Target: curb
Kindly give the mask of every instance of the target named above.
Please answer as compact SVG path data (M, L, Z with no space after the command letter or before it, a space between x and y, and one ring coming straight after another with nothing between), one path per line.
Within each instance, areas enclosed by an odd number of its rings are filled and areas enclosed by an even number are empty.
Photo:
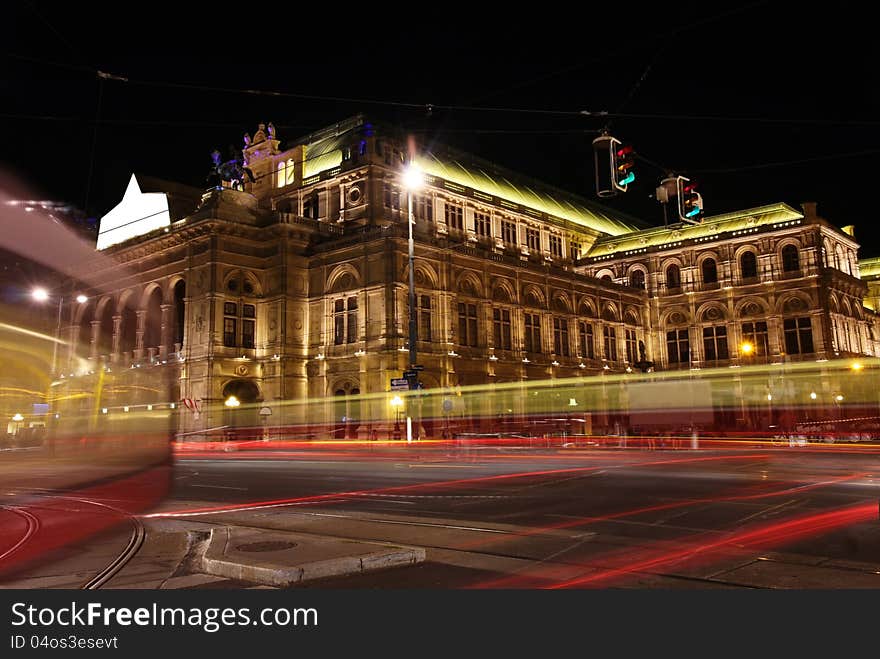
M380 550L359 556L348 556L293 565L282 565L271 563L246 563L231 559L225 554L230 540L230 527L212 528L209 544L199 563L201 570L206 574L267 585L283 587L323 578L356 574L373 570L423 563L426 554L424 548L383 545L376 545Z

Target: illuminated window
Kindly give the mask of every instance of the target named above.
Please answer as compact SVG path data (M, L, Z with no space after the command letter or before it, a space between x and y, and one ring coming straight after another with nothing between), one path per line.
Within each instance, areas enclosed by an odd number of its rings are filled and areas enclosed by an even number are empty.
M751 345L756 355L765 356L769 354L768 330L766 321L760 321L756 322L746 322L742 324L742 339Z
M458 303L458 310L459 332L459 344L463 346L468 346L475 347L478 345L477 338L477 312L475 304L465 303Z
M577 242L570 241L569 243L571 260L576 260L580 259L582 247L581 243Z
M524 346L526 352L538 353L542 352L541 341L540 314L535 314L525 313L525 339Z
M340 345L347 343L354 343L357 339L357 314L358 306L357 297L352 296L347 298L339 298L334 301L333 319L334 335L334 345Z
M512 341L511 338L511 313L509 309L504 309L494 308L493 314L494 348L504 350L511 350Z
M568 320L563 318L554 318L554 354L567 357L570 356Z
M549 248L551 253L554 257L561 258L562 256L562 240L560 236L551 234L549 237Z
M517 231L515 222L506 220L502 220L501 225L502 235L502 239L505 244L512 245L517 245Z
M462 231L464 227L463 218L463 206L458 205L447 202L445 205L445 218L448 229Z
M706 361L726 360L729 358L728 349L727 335L725 326L703 327L703 341L704 357Z
M786 353L791 354L808 354L814 352L811 322L810 317L802 317L798 318L784 319L784 333L785 337Z
M347 342L350 343L357 341L358 302L357 297L353 296L347 299Z
M236 347L237 329L237 318L224 317L224 322L223 345L226 347Z
M603 338L605 359L612 361L617 361L616 329L614 327L605 326L603 329Z
M581 358L593 359L595 358L594 347L594 334L592 325L585 322L579 322L579 345Z
M690 363L689 338L688 329L681 329L668 331L666 335L668 361L670 364L681 363Z

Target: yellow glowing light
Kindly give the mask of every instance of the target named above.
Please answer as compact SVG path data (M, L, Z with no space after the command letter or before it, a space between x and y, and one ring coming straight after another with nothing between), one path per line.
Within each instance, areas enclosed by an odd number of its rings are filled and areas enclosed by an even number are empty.
M853 371L858 371L863 369L863 365L859 362L853 362L850 367Z
M403 401L400 396L395 395L390 401L391 406L397 408L401 407L403 405Z
M42 302L48 300L49 296L48 291L44 288L35 288L32 292L32 297L37 301Z
M743 342L740 347L743 355L748 355L752 354L754 350L754 346L749 342Z
M21 413L16 413L12 418L13 421L19 422L24 420L24 418Z
M83 304L87 302L88 301L88 297L84 294L80 294L76 296L76 301L81 304Z
M816 392L811 392L810 394L810 398L814 400L818 397L817 396Z
M835 400L838 402L840 402L844 400L844 396L839 394L835 396Z
M233 394L226 399L224 406L232 408L240 406L240 401Z

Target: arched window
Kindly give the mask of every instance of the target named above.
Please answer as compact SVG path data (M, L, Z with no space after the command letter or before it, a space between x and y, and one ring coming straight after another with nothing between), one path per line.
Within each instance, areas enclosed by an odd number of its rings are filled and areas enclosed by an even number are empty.
M711 258L707 258L702 263L701 267L703 283L706 284L718 283L717 268L715 260Z
M666 285L668 289L677 289L681 287L681 275L679 266L675 264L670 264L666 270Z
M147 304L144 332L144 348L158 348L162 342L161 332L162 322L162 311L161 309L162 297L160 288L155 288L150 295Z
M740 266L741 276L743 280L757 278L758 274L757 267L757 259L755 253L748 251L742 254L740 258Z
M640 289L645 289L645 275L644 271L636 269L636 270L631 271L629 283L630 287Z
M181 345L183 344L185 320L185 284L182 279L175 284L174 291L174 342Z
M782 250L782 264L783 272L796 272L800 270L799 259L799 255L797 247L793 245L787 245Z

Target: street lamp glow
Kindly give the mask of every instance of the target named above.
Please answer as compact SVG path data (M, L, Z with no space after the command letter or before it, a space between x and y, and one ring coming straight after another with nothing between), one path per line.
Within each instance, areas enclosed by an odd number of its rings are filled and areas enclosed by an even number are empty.
M395 408L399 408L403 405L403 401L400 396L396 395L390 400L390 405Z
M16 422L20 422L24 420L23 414L17 413L12 417L12 420Z
M859 371L863 369L863 365L859 362L853 362L850 367L852 371Z
M420 189L424 184L424 173L414 165L411 164L403 170L403 184L408 190L413 191Z
M224 405L227 407L232 408L240 406L240 402L235 395L231 395L225 400Z
M768 401L772 401L773 398L772 394L767 394L767 399Z
M33 289L32 294L33 299L40 302L43 302L49 299L49 292L44 288L41 287Z
M816 392L811 392L810 394L810 398L813 400L814 400L818 397L817 396Z
M79 304L83 304L87 302L88 301L88 297L84 294L80 294L76 296L76 300Z
M844 400L844 396L840 394L839 394L835 396L835 400L838 402L840 402Z
M743 342L740 347L742 354L747 356L752 354L754 350L754 346L749 342Z

